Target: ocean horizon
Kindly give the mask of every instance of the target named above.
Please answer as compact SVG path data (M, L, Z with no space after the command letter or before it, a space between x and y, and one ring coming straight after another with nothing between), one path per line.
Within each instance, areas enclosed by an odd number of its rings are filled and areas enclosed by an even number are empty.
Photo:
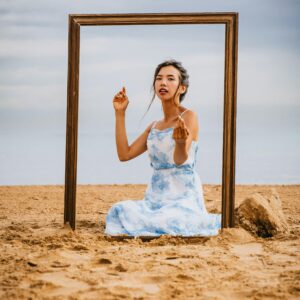
M1 132L0 164L1 168L0 177L0 185L51 185L64 184L65 168L65 132L38 131L32 132ZM237 132L236 145L236 157L235 184L300 184L300 178L300 153L296 150L299 145L299 137L297 131L287 133L275 131L267 136L261 135L257 132ZM111 132L79 132L78 143L77 184L148 184L153 171L150 165L147 151L140 156L130 161L122 162L118 161L113 127ZM196 161L196 169L203 184L222 184L222 132L218 131L206 132L202 130ZM133 141L141 132L128 132L129 143Z

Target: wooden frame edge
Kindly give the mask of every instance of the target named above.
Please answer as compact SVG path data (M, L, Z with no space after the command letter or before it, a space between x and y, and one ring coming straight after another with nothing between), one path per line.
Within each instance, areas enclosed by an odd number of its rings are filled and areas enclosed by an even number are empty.
M234 227L235 169L236 143L236 116L237 94L237 76L238 54L238 12L217 12L215 13L167 13L127 14L69 14L68 56L68 75L67 98L66 146L65 169L64 218L64 223L69 223L74 231L76 227L76 198L77 164L78 122L79 69L80 49L80 26L130 25L157 25L188 24L225 24L225 57L224 80L224 100L223 123L223 150L222 173L222 228L230 227ZM199 18L203 19L199 23Z

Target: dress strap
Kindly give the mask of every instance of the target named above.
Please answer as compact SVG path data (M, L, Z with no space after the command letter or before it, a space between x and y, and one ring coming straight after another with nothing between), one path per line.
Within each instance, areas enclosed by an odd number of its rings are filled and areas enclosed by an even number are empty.
M151 129L154 128L157 122L158 121L154 121L154 123L152 125Z
M187 109L181 113L180 115L182 118L182 116L185 112L189 110L190 109Z

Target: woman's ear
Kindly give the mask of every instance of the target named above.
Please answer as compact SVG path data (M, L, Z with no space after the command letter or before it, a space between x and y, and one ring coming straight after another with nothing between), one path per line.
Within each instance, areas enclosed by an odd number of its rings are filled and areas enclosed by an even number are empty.
M186 92L187 88L185 85L181 85L180 88L180 94L182 94Z

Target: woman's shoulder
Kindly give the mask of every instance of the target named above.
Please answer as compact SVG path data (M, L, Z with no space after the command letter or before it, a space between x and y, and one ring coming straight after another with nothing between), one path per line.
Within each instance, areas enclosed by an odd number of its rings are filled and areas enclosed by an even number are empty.
M191 119L189 118L197 119L197 113L191 109L187 108L184 108L181 112L180 114L183 119L187 118Z
M195 128L195 130L198 130L199 126L199 124L198 117L196 112L190 109L185 109L181 115L186 125L191 128Z
M145 131L149 133L152 128L154 127L157 121L152 121L147 127Z

